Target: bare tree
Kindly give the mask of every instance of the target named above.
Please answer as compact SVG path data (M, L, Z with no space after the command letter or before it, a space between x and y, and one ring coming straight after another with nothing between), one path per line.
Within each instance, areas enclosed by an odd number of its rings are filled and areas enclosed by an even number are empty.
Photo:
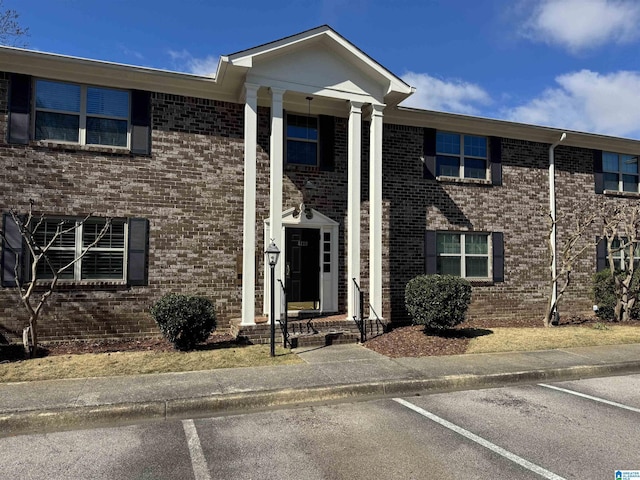
M544 213L547 218L548 232L547 236L550 256L549 261L549 267L551 275L549 297L543 321L545 328L553 325L557 316L557 310L560 300L571 283L571 274L576 260L588 249L595 246L595 242L584 241L590 228L598 216L598 212L592 212L579 214L572 229L567 236L560 251L555 252L557 268L554 268L554 255L553 232L559 220L558 216L554 217L550 211Z
M627 205L614 207L604 210L603 219L603 233L607 246L607 260L614 283L614 291L616 298L616 305L614 309L614 321L628 321L631 317L631 312L637 300L639 292L634 285L633 278L636 265L636 255L640 242L640 206ZM620 262L619 266L615 265L618 260Z
M21 302L27 312L29 319L29 326L23 331L23 342L26 350L31 358L35 354L38 344L37 326L39 317L45 305L57 286L61 274L81 260L104 236L109 231L111 224L111 218L106 218L104 226L89 245L83 247L81 253L75 253L72 260L60 266L54 264L51 248L59 244L62 237L78 230L91 216L91 213L79 221L75 220L59 220L55 226L55 230L49 236L38 235L38 230L44 223L46 219L44 214L35 215L33 211L34 203L31 199L28 213L24 216L12 209L9 213L19 232L27 253L22 260L29 263L29 270L26 276L22 274L19 253L11 247L5 231L0 230L0 235L5 241L5 246L12 250L15 257L14 272L15 286ZM43 275L42 270L48 273Z
M24 47L27 43L23 40L30 35L28 27L22 27L18 21L19 15L16 10L4 8L4 0L0 0L0 44L3 45Z

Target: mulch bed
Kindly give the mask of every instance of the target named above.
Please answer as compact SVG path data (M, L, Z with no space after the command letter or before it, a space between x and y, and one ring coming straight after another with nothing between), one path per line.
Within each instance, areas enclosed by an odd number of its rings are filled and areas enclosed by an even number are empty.
M92 353L131 352L151 351L158 352L165 352L176 351L172 344L162 337L139 339L105 339L86 341L70 341L42 344L38 350L38 357ZM197 346L195 350L208 350L242 346L247 344L236 340L229 334L216 333L210 336L207 341ZM24 352L21 345L12 345L0 348L0 362L24 360Z
M364 345L377 352L392 358L406 357L434 356L464 354L471 339L491 333L491 328L502 327L525 328L544 328L541 318L518 318L506 321L490 320L474 320L468 321L453 329L441 331L425 331L424 326L407 326L395 328L386 334L368 340ZM556 328L576 326L592 325L600 321L597 317L566 317ZM640 321L632 321L624 324L627 325L640 326Z
M488 320L474 320L468 321L453 329L441 331L427 331L421 326L407 326L397 327L389 332L369 340L364 344L368 348L391 358L464 354L472 338L492 333L489 329L499 327L525 327L544 328L540 318L518 318L506 321ZM119 352L148 351L160 352L175 351L172 345L162 337L155 338L81 341L72 341L42 345L38 357L73 354ZM230 334L216 334L211 335L205 343L197 346L197 350L204 350L242 346L246 344L235 340ZM14 361L24 359L22 348L18 346L4 347L0 348L0 362ZM600 321L595 317L569 317L561 321L559 328L570 326L589 325ZM624 325L640 326L640 321L631 321Z

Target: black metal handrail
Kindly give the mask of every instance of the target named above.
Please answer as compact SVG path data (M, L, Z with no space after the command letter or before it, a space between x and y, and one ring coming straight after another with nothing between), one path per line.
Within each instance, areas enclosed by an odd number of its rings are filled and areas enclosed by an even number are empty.
M371 303L368 303L370 313L369 318L364 318L364 292L358 284L355 278L352 279L354 286L354 305L355 309L353 318L357 325L360 333L360 339L361 343L366 342L369 333L373 334L376 336L386 331L386 325L376 312Z
M290 336L288 329L288 314L287 295L285 286L281 279L277 279L280 285L281 313L281 317L277 320L280 325L282 331L283 337L283 347L286 348L291 347Z
M369 329L365 328L365 333L368 329L372 333L374 333L374 325L375 327L375 332L376 336L380 334L385 332L386 328L386 325L378 315L370 302L369 304L370 313L376 318L369 317Z
M360 333L360 340L363 344L366 340L366 327L363 314L364 306L364 293L361 289L357 282L356 278L352 279L354 285L353 294L354 296L353 301L354 309L354 313L353 318L357 326Z

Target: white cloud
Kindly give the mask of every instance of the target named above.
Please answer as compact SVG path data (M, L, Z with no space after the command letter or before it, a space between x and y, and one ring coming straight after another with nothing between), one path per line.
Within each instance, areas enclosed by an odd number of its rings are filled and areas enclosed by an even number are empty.
M409 85L416 87L416 92L403 102L403 106L465 114L479 114L479 106L489 105L492 101L488 93L478 85L460 80L442 80L426 74L408 72L401 77Z
M583 70L558 76L555 80L559 87L546 89L536 98L521 106L504 110L501 116L514 121L611 135L640 138L640 72L622 71L606 74L602 74L588 70Z
M144 60L144 57L140 52L133 50L122 44L118 44L118 46L124 55L135 58L136 60L140 61Z
M534 7L530 17L525 23L523 33L527 37L534 40L562 46L573 52L595 47L609 43L627 43L637 38L640 32L637 26L640 21L640 4L635 0L543 0Z
M218 56L209 56L202 58L197 58L192 56L191 53L186 50L177 51L173 50L167 50L172 62L172 67L176 70L203 76L215 77L217 69L219 58Z

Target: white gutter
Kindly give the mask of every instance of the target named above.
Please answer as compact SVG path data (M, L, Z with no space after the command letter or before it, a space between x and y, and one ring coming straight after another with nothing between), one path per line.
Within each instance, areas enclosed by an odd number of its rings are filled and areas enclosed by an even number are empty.
M552 255L552 264L551 266L553 282L552 296L552 300L551 304L554 305L554 317L558 316L557 308L555 306L557 299L557 280L556 276L557 272L557 257L556 234L556 207L555 184L555 162L554 151L557 146L566 139L567 135L564 131L559 140L552 144L549 149L549 207L552 223L551 236L550 240Z

